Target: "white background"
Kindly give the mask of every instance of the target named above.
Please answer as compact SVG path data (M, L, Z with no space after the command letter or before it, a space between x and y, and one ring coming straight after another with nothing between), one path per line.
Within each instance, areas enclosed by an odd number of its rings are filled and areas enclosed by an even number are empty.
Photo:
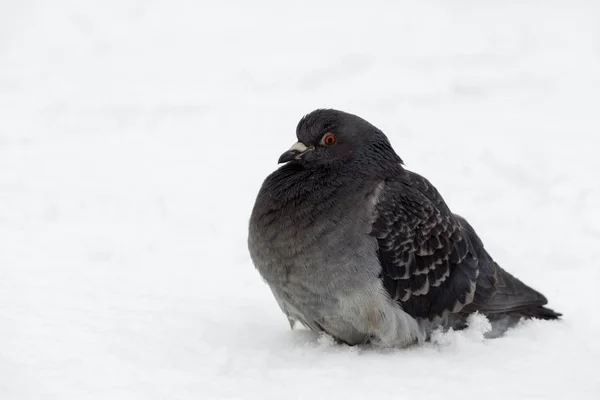
M600 398L600 323L598 318L600 273L600 1L409 1L329 2L125 1L4 1L0 4L0 399L333 399ZM259 184L276 166L277 157L295 141L295 125L302 115L318 107L332 107L359 114L385 131L408 167L428 177L443 194L452 210L470 219L498 263L549 297L551 307L565 314L562 322L526 322L499 340L482 341L480 320L466 331L438 336L434 343L401 351L342 347L302 330L293 332L252 265L246 248L247 222Z

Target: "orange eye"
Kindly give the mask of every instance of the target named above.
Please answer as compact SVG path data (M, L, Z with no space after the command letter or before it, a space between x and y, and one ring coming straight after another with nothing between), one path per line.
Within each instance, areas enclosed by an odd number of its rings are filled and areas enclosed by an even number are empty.
M328 146L334 145L336 143L337 139L335 135L331 133L329 133L325 135L323 139L323 143Z

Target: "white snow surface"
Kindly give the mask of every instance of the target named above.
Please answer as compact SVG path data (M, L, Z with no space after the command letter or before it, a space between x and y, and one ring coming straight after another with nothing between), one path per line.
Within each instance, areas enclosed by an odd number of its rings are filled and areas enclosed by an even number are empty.
M600 210L600 1L415 0L354 2L198 1L23 1L0 4L0 399L471 399L600 399ZM295 141L295 125L303 114L320 107L333 107L359 114L384 130L409 168L424 175L436 185L453 211L468 217L500 265L546 295L551 307L565 314L559 322L525 321L498 340L483 340L486 318L474 316L467 331L436 334L432 342L406 349L350 348L303 330L291 331L269 290L251 264L246 245L248 217L261 181L276 168L277 157Z

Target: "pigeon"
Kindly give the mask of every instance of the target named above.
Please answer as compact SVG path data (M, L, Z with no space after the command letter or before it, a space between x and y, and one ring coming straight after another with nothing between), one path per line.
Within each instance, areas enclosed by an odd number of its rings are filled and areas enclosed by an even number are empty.
M523 318L557 319L562 315L546 307L547 301L542 294L528 286L500 267L491 257L474 229L463 217L452 213L437 189L425 178L407 169L383 132L367 121L355 115L332 109L318 109L304 116L297 125L296 133L298 142L280 156L278 162L283 165L265 179L258 193L249 221L248 247L253 264L270 288L278 304L292 326L297 322L316 332L324 333L347 345L375 344L387 347L403 347L426 341L436 329L461 329L466 327L469 315L476 313L484 315L491 323L504 328L497 336Z

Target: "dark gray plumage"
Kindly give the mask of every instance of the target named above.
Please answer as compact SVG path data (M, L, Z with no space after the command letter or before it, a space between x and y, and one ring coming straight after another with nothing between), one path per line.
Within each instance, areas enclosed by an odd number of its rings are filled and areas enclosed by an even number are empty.
M317 110L302 118L297 127L298 143L279 158L285 164L267 178L260 189L250 220L248 245L253 262L292 324L297 320L314 331L324 331L341 341L351 344L375 342L390 346L404 346L427 338L431 330L439 326L461 328L468 314L479 310L493 322L516 322L521 316L555 320L561 315L544 307L547 302L544 296L524 284L498 266L487 252L473 228L461 217L451 212L438 192L425 178L404 168L385 135L370 123L354 115L335 110Z

